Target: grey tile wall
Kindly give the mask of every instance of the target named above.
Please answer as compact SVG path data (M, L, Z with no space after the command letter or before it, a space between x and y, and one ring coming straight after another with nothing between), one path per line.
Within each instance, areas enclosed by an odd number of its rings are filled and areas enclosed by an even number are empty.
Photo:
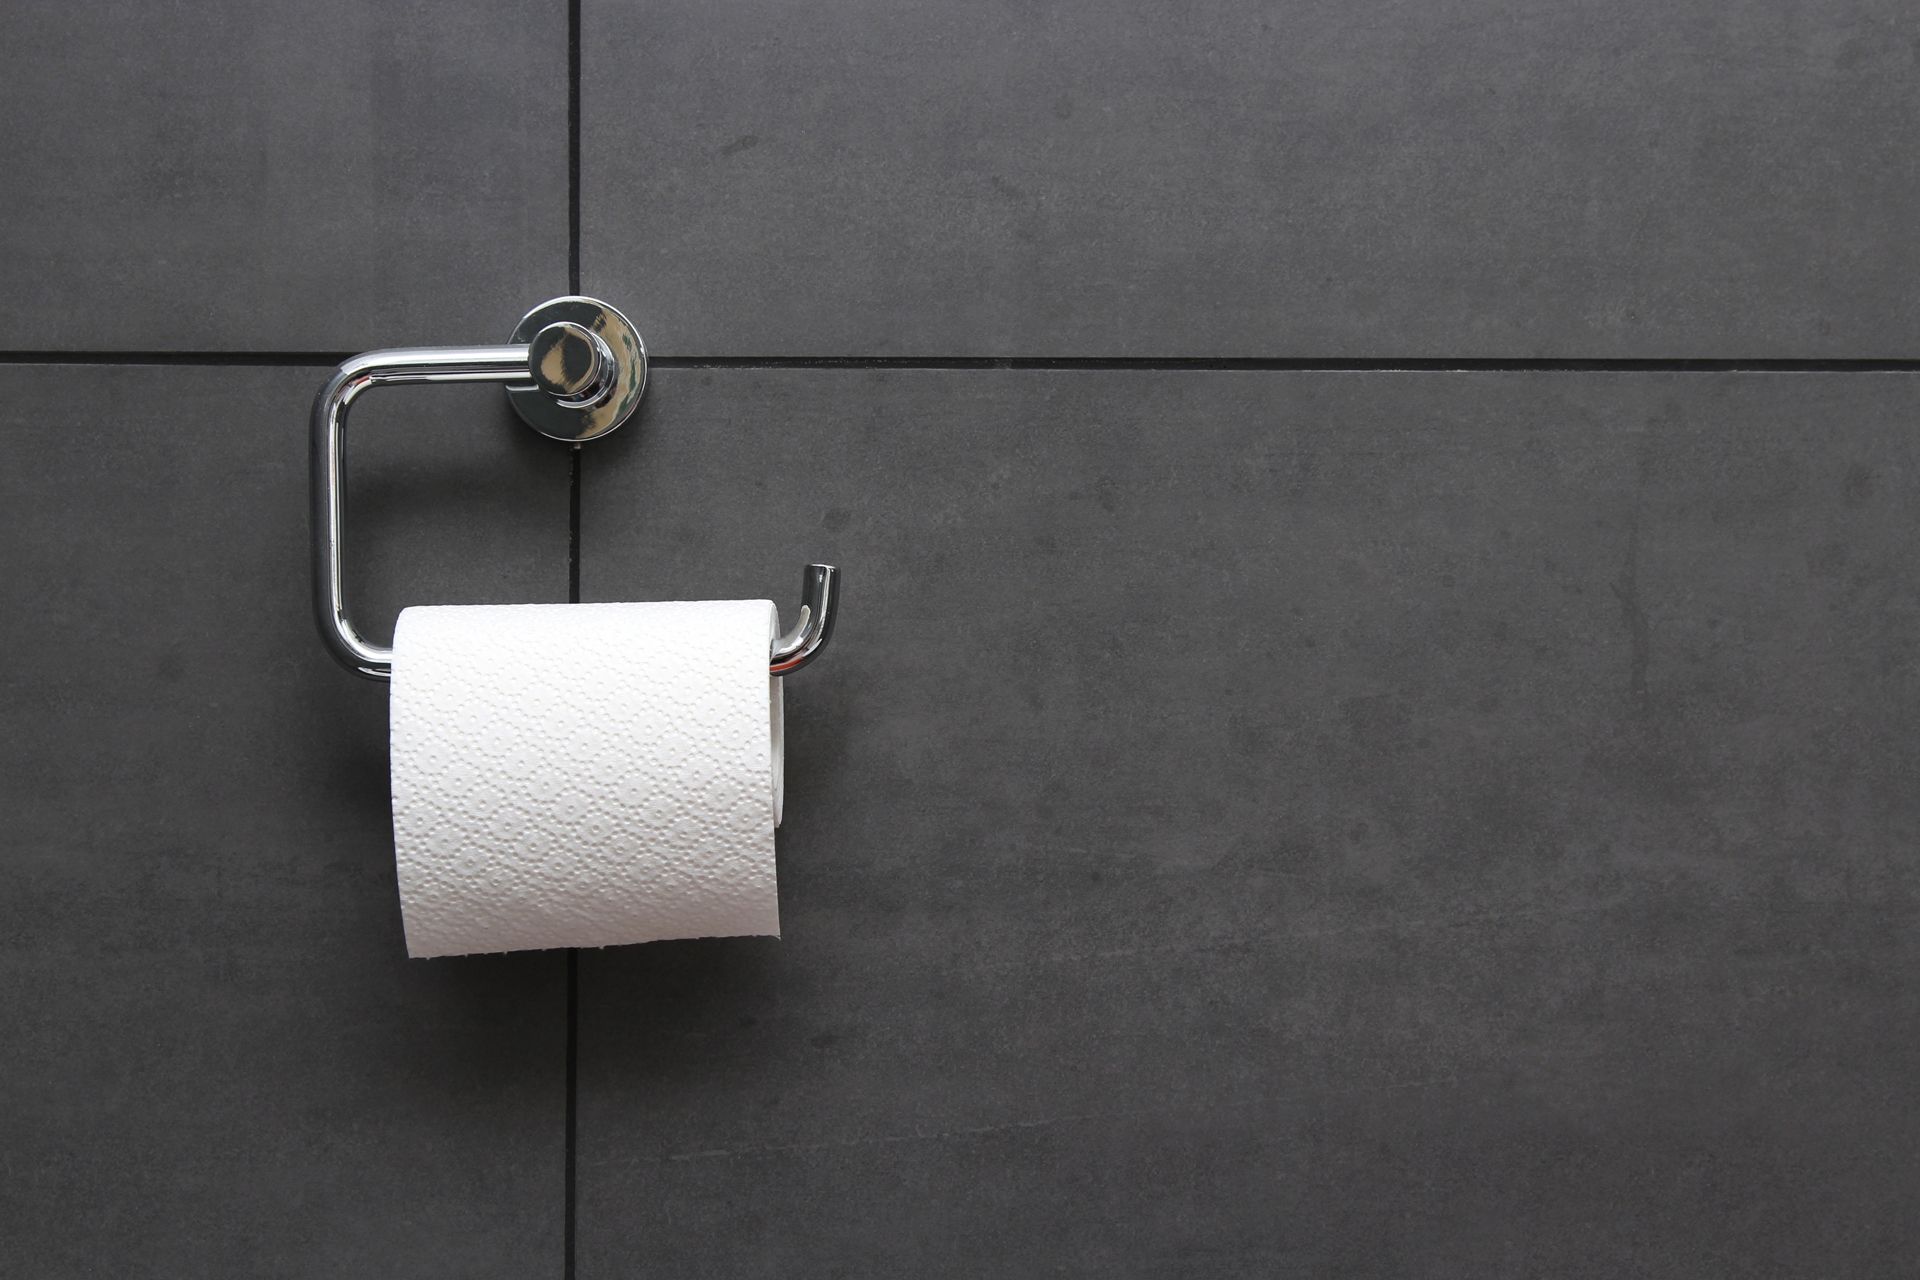
M585 2L582 257L586 288L629 304L655 349L677 355L1631 357L1910 356L1920 336L1911 218L1920 190L1912 74L1920 11L1892 0L1728 6L1709 0L1523 5L1504 0L1398 0L1036 6L1019 3L623 3Z
M236 351L350 351L376 346L502 342L528 306L563 290L568 265L567 30L564 8L528 0L314 0L294 7L229 0L181 6L17 0L0 8L0 47L8 52L0 87L0 166L11 176L0 191L0 348L33 350Z
M1920 1241L1896 1207L1920 1178L1915 963L1920 597L1906 568L1919 535L1914 388L1910 376L670 370L660 375L642 425L584 455L583 598L774 595L810 556L844 566L845 610L831 655L788 683L788 812L780 843L784 940L675 943L583 954L580 961L579 1274L922 1274L1892 1274Z
M1884 1L1518 7L1489 0L1292 6L579 5L504 0L148 8L27 2L1 12L1 129L0 508L0 814L0 1272L42 1275L1475 1274L1905 1274L1916 1249L1915 745L1915 383L1908 373L1387 373L1395 360L1898 359L1913 346L1914 12ZM487 387L383 391L356 410L352 466L354 607L377 636L404 602L565 599L576 566L587 599L770 595L789 609L802 562L841 563L848 610L830 655L789 684L789 817L781 835L783 939L656 944L564 957L403 960L385 795L384 693L330 666L307 619L304 414L326 363L297 353L499 340L524 309L567 288L627 308L664 361L639 423L571 460L517 427ZM1078 370L677 367L670 357L1092 357ZM1135 357L1270 358L1265 372L1168 370ZM1285 357L1362 362L1372 373L1285 371Z
M0 1272L49 1277L111 1274L512 1276L552 1273L563 1231L566 973L561 955L498 956L469 963L407 962L401 939L386 798L384 689L336 669L316 641L307 598L304 410L325 369L39 366L0 368L0 550L0 644L9 665L0 689L0 875L0 1152ZM497 397L443 389L433 397L372 395L354 418L352 585L370 633L385 636L398 601L565 599L569 457L512 425Z

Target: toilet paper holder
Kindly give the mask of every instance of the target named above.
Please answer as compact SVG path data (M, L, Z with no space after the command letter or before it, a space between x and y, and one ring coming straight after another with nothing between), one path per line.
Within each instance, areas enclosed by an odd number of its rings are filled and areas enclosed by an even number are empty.
M406 348L369 351L341 363L315 398L310 427L310 505L314 604L320 636L329 653L347 669L368 679L391 680L392 650L366 641L347 614L342 563L345 425L351 405L361 393L375 386L451 382L504 382L509 402L527 424L548 437L578 444L610 433L633 415L645 390L648 364L644 346L632 323L610 304L571 295L546 302L523 317L506 346ZM777 677L796 671L818 656L831 637L837 607L838 570L829 564L807 565L796 623L770 645L770 674Z

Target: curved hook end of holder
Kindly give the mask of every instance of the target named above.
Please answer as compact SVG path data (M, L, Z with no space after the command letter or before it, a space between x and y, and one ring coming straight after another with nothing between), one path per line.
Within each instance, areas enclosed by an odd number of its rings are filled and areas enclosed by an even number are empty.
M391 680L392 651L361 638L347 614L342 567L344 512L345 429L350 404L367 388L388 384L485 381L505 383L517 412L540 433L577 442L610 432L633 413L645 384L645 352L629 323L613 309L590 298L556 298L528 315L510 344L501 347L403 349L364 353L341 364L317 396L311 419L310 503L315 613L321 638L329 653L352 673L373 680ZM837 605L838 571L834 566L815 564L806 568L799 616L794 626L770 646L770 676L790 674L814 659L830 639ZM590 404L579 400L576 383L594 380L560 378L570 370L568 341L579 347L587 333L586 355L617 362L611 373L601 368L602 398ZM544 353L542 368L534 368L535 348ZM617 348L603 339L609 332L620 339ZM548 398L560 407L548 412ZM593 359L582 367L591 374Z
M770 671L775 678L797 671L813 660L830 640L836 616L839 591L839 572L834 565L810 564L804 572L801 603L795 624L773 644Z

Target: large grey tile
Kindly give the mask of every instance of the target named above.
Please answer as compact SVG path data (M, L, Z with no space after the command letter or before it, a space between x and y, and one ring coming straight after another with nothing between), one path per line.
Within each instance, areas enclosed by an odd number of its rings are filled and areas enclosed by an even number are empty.
M231 0L191 5L81 4L20 0L0 8L6 74L0 77L0 164L12 177L0 191L0 346L17 349L346 351L381 345L501 342L527 306L565 290L567 267L567 23L563 6L526 0L326 0L300 5L260 5Z
M1539 4L1481 0L1031 6L1015 2L784 4L586 1L584 17L584 285L630 308L655 349L680 355L1437 356L1909 356L1920 338L1912 222L1920 207L1920 160L1907 140L1920 125L1920 99L1911 90L1920 12L1892 0Z
M788 683L788 812L781 840L783 939L660 944L581 957L579 1206L582 1275L622 1274L640 1260L676 1273L1567 1274L1896 1274L1920 1239L1901 1201L1920 1177L1914 936L1920 917L1915 721L1920 709L1920 595L1907 568L1920 533L1919 381L1902 375L1370 374L666 370L638 428L585 451L582 588L587 599L787 594L802 559L835 559L847 572L843 622L828 656Z
M549 954L431 963L403 958L386 793L384 689L337 670L318 645L307 604L304 415L322 369L21 366L1 370L0 639L9 660L0 691L0 877L0 1151L0 1272L51 1277L107 1274L517 1276L557 1272L562 1248L565 961ZM370 395L354 415L352 590L369 632L383 637L400 602L566 598L569 458L511 421L494 389L437 389Z

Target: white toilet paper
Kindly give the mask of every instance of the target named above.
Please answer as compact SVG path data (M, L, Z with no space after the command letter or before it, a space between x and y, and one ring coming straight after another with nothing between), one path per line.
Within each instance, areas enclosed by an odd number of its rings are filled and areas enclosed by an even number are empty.
M396 627L391 695L391 780L398 879L409 955L429 956L778 932L774 847L783 773L780 681L768 675L769 642L779 623L771 601L420 607L404 610Z

